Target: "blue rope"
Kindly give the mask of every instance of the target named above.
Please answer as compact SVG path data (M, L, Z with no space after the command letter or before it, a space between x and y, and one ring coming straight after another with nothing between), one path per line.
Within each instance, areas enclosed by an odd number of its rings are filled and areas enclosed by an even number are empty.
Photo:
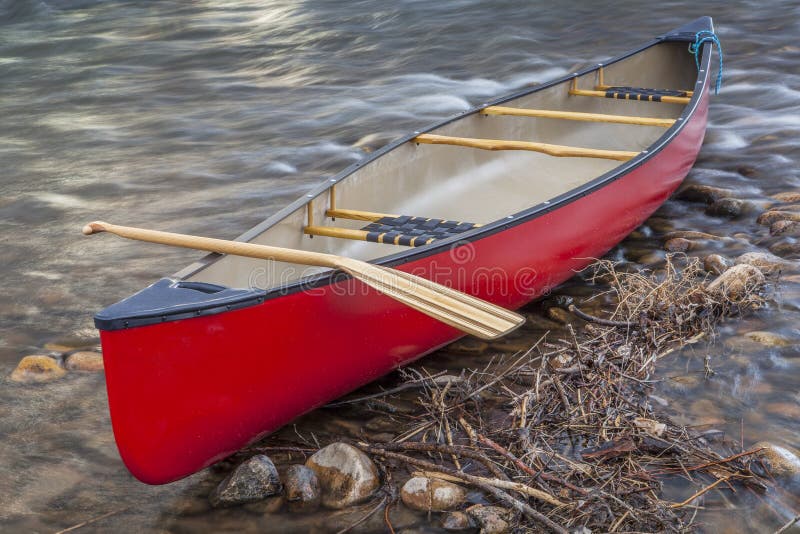
M706 30L697 32L695 36L695 42L689 45L689 51L693 53L698 70L700 69L700 54L704 43L709 42L718 47L719 61L718 71L715 83L715 94L718 94L721 87L723 76L723 53L721 44L718 38L714 32Z

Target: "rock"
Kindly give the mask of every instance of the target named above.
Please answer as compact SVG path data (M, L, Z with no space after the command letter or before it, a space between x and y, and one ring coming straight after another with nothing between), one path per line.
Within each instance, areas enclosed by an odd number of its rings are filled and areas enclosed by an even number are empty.
M718 275L721 274L731 266L733 262L727 258L718 254L712 254L705 257L703 261L705 271Z
M307 460L306 465L316 473L321 489L321 501L323 505L330 508L339 509L364 501L372 495L379 486L380 482L377 468L366 454L349 444L338 442L327 446L317 452Z
M246 510L260 515L277 513L282 507L285 501L283 497L278 495L265 498L265 499L253 502L243 504L242 507Z
M750 252L741 255L733 262L737 265L750 265L756 267L764 274L773 274L781 270L787 266L787 262L781 258L769 253L755 252Z
M453 512L449 512L442 517L441 525L443 529L450 531L455 531L471 529L476 526L470 516L464 512L458 511Z
M759 171L755 168L748 166L742 166L737 169L737 172L743 176L751 178L760 175Z
M667 240L664 245L664 249L669 252L684 252L689 250L694 247L694 243L687 239L678 237Z
M447 511L461 506L466 500L467 492L464 488L456 484L439 479L416 476L408 480L403 486L400 493L401 499L406 506L421 511Z
M506 509L495 506L488 506L477 504L466 509L467 514L473 518L480 528L480 534L502 534L508 532L510 529L511 514Z
M208 498L213 507L222 507L231 506L258 501L277 494L282 490L277 470L270 458L265 455L255 455L236 467L232 473L219 484Z
M772 414L789 419L794 420L800 419L800 404L791 402L773 402L765 405L766 411Z
M292 511L307 511L315 509L320 505L320 484L315 472L305 465L292 465L287 470L284 476L284 481L285 497Z
M780 192L770 197L781 202L793 203L794 202L800 202L800 192L788 192Z
M782 257L787 257L796 255L800 254L800 243L794 242L779 242L781 243L776 243L769 247L770 252L774 253L776 255Z
M677 195L677 199L693 202L703 202L709 204L723 198L727 198L733 196L733 191L728 189L719 188L705 185L693 184L681 190Z
M780 220L771 224L770 229L770 235L775 236L781 235L794 236L800 235L800 222L796 221Z
M703 232L695 231L685 230L683 231L673 231L666 234L662 237L666 240L669 240L675 238L694 239L694 240L698 239L716 241L721 241L724 239L722 237L707 233Z
M634 426L642 429L649 433L658 437L662 436L666 430L666 424L658 422L659 421L640 417L638 417L633 420Z
M28 355L23 358L11 374L9 378L11 381L23 383L38 383L47 382L61 378L66 374L66 370L63 369L54 358L44 355Z
M574 318L570 313L562 308L558 307L552 307L547 309L547 315L549 318L562 324L566 324L572 322Z
M754 444L754 448L763 447L765 448L758 453L759 458L766 463L770 473L776 477L782 477L795 478L800 477L800 459L797 452L765 441Z
M800 213L796 213L792 212L775 210L770 210L761 214L757 219L757 223L761 225L771 225L776 222L781 220L792 221L800 221Z
M453 353L466 354L480 354L486 351L489 346L489 344L473 337L464 337L448 346L447 349Z
M748 211L751 205L745 201L733 198L723 198L713 202L707 207L705 211L707 215L734 218L740 216L743 212Z
M66 368L72 371L87 371L92 372L103 371L104 369L103 357L101 353L90 351L79 351L68 356L65 364Z
M750 291L756 288L763 286L765 282L764 274L757 268L751 265L745 264L732 266L708 284L707 289L709 293L721 295L732 300L740 300Z
M771 347L778 347L787 346L792 344L792 340L780 335L767 331L753 331L743 334L748 338L763 345Z

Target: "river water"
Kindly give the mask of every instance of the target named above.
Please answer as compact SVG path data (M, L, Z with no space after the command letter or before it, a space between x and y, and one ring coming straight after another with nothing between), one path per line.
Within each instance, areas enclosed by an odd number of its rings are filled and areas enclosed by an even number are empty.
M770 194L800 189L800 4L790 0L762 3L739 1L637 3L626 0L570 3L459 0L447 2L217 1L0 0L0 255L0 376L7 376L20 358L50 343L95 343L92 313L198 258L198 254L112 239L82 239L79 228L88 220L99 219L225 238L236 236L315 184L393 138L493 96L542 81L623 52L649 38L702 15L713 15L725 52L725 81L721 94L712 100L707 141L688 182L728 187L763 210ZM0 382L0 531L56 531L108 512L119 512L83 530L183 532L201 529L326 531L336 521L236 510L208 511L203 498L221 475L213 469L165 487L148 487L132 479L118 458L109 423L102 375L72 375L41 387ZM747 320L725 324L714 345L693 346L665 362L659 391L672 415L690 425L713 425L747 445L762 439L789 446L800 443L799 281L788 276L773 304ZM758 211L731 221L705 214L701 205L671 199L639 235L624 242L611 257L657 262L663 233L671 229L691 229L740 238L708 249L730 256L763 249L768 229L755 223ZM790 492L758 498L710 497L700 517L708 531L759 531L777 528L798 510ZM323 438L355 424L329 415L304 417L296 429ZM429 357L453 369L480 365L482 356L454 356L445 350ZM786 346L770 347L746 341L741 332L767 330L785 337ZM716 374L710 381L702 381L704 355L710 354ZM572 283L561 291L585 294L585 287Z

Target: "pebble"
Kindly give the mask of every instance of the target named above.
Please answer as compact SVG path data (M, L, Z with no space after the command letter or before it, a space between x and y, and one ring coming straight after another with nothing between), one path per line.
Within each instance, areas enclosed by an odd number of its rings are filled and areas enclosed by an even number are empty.
M719 275L729 268L733 263L732 261L719 254L712 254L705 257L703 261L704 268L707 272Z
M744 212L749 211L752 205L743 200L732 198L723 198L715 201L707 207L705 211L707 215L734 218L738 217Z
M558 307L552 307L547 309L547 316L551 319L560 323L565 324L572 322L574 318L568 311L562 308Z
M792 345L792 341L790 339L775 333L767 331L752 331L743 334L748 338L760 344L771 347L780 347Z
M800 221L800 213L776 210L768 210L757 217L757 223L761 225L771 225L776 222L781 220L794 221Z
M694 247L694 243L686 238L677 237L667 240L664 245L664 249L669 252L684 252L689 250Z
M750 265L756 267L764 274L773 274L778 272L787 266L787 262L781 258L769 253L757 252L749 252L737 257L735 261L735 265Z
M9 377L11 381L22 383L40 383L52 381L61 378L66 374L66 370L62 368L54 358L46 355L28 355L21 360Z
M764 275L759 268L748 264L741 264L732 266L708 284L707 289L710 293L715 293L726 297L732 300L738 300L744 297L748 291L756 287L764 286L765 280Z
M782 235L795 236L800 235L800 222L796 221L780 220L771 224L770 229L770 235L775 236Z
M450 531L456 531L472 529L475 527L475 524L469 515L464 512L458 511L449 512L442 517L441 525L443 529Z
M321 498L320 486L319 481L314 471L305 465L292 465L286 471L284 477L284 483L285 497L291 511L309 511L318 508Z
M255 455L236 467L230 475L224 479L210 495L209 500L213 507L227 507L261 500L280 493L281 487L279 476L276 467L267 455Z
M380 484L377 468L366 454L349 444L338 442L322 448L307 460L306 465L316 473L321 489L321 501L324 506L336 509L341 509L368 499L378 488Z
M780 192L770 197L781 202L785 202L789 203L796 202L800 202L800 192L788 191L790 192Z
M101 353L90 351L81 351L70 354L67 358L65 365L68 370L75 371L85 371L94 372L103 371L104 369L103 357Z
M480 534L502 534L510 531L510 513L506 509L495 506L488 506L477 504L466 509L467 514L471 516L480 527Z
M638 417L633 420L634 426L642 429L649 433L658 437L662 436L666 430L666 424L658 422L659 421L640 417Z
M668 233L664 235L664 239L668 240L674 238L695 239L699 239L715 241L720 241L724 239L722 237L707 233L703 232L687 230L680 231L673 231Z
M798 458L798 452L785 447L780 446L764 441L755 444L753 448L764 447L764 449L757 454L760 458L768 463L770 473L774 476L792 478L800 477L800 458Z
M698 202L711 203L723 198L733 197L733 191L728 189L719 188L705 185L692 184L679 191L677 195L677 199L693 202Z
M785 257L792 256L800 254L800 243L794 242L785 241L783 242L776 243L769 247L770 252L776 255L781 257Z
M461 506L466 500L467 492L464 488L456 484L439 479L417 476L408 480L403 486L400 493L401 499L406 506L421 511L447 511Z

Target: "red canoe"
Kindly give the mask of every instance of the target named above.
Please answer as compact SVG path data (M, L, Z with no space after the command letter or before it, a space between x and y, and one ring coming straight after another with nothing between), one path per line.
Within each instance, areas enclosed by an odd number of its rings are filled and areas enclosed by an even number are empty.
M695 162L706 128L712 45L708 40L698 46L699 67L687 47L712 34L712 20L706 16L601 65L487 103L378 150L239 237L242 241L343 255L411 272L514 310L567 279L592 258L601 257L656 210L679 185ZM143 482L159 484L185 477L225 457L299 416L459 338L462 333L334 271L213 253L185 269L98 313L94 320L101 333L111 417L120 454L130 471Z

